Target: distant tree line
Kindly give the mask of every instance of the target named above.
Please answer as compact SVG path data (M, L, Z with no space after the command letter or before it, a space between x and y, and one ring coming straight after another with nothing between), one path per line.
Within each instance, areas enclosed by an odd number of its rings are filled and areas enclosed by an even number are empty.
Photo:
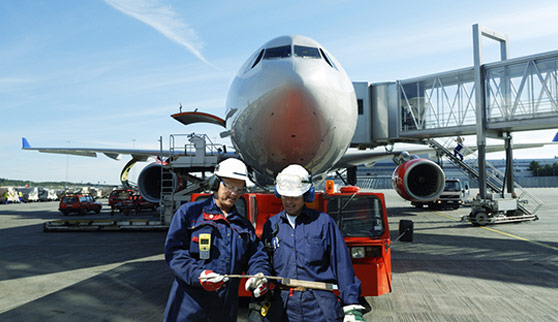
M112 187L112 185L104 185L89 183L82 183L60 182L50 182L52 181L44 182L36 182L25 180L16 180L12 179L0 178L0 186L5 186L22 187L27 186L31 188L37 187L46 188L63 188L68 186L81 187Z
M558 163L554 162L551 166L550 164L546 164L543 166L537 161L532 161L529 166L529 170L532 172L533 176L558 176Z

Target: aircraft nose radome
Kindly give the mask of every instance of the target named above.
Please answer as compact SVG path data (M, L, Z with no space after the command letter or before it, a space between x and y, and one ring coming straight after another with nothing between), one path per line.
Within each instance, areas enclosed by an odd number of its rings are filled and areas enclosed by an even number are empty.
M310 164L325 148L324 143L327 135L325 121L312 96L301 88L291 87L275 94L283 98L279 100L270 99L266 108L267 112L260 120L259 126L254 130L261 135L262 145L267 151L267 160L273 160L274 166L274 171L279 171L287 165L294 163L305 165Z

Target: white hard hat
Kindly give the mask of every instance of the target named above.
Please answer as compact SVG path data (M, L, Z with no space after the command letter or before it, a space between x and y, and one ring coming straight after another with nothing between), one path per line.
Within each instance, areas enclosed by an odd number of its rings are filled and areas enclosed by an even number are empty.
M301 196L308 192L312 186L309 173L305 168L297 164L293 164L288 166L281 171L277 176L276 181L276 190L279 195L283 196L292 197L296 197Z
M233 158L229 158L219 163L215 168L214 174L218 177L234 179L245 181L248 179L247 172L247 168L245 164L240 160Z

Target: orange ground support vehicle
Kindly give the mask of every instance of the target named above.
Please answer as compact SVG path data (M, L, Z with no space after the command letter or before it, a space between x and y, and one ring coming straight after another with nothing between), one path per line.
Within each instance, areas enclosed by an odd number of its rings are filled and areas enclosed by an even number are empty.
M354 270L362 285L362 296L377 296L391 292L391 245L385 200L383 193L360 192L358 187L343 187L339 193L316 193L315 201L306 206L328 213L336 221L343 235L352 258ZM245 193L239 200L236 205L240 214L245 216L254 225L257 235L261 236L264 224L268 218L282 210L281 200L272 193ZM211 194L192 194L192 201L207 198ZM244 290L244 280L239 289L240 296L251 296Z

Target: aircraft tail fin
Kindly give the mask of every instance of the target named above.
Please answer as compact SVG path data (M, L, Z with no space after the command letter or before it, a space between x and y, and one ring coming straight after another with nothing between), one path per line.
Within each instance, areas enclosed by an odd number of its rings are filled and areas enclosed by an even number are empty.
M553 140L551 141L555 142L558 142L558 132L557 132Z
M22 137L22 149L26 149L31 148L31 147L29 143L25 137ZM558 133L557 134L558 136Z

